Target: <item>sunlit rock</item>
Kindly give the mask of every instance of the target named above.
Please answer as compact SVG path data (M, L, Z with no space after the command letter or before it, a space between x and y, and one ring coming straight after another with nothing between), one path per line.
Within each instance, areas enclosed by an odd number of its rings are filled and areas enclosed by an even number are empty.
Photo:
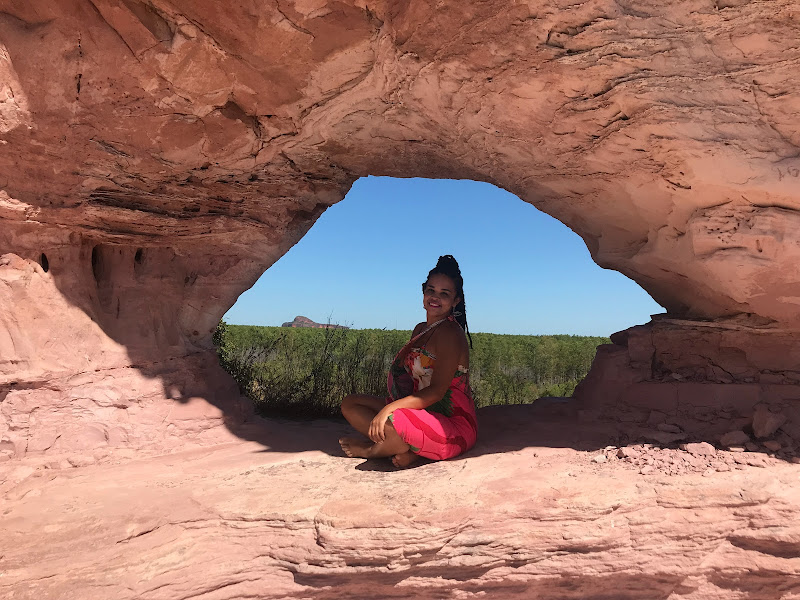
M168 455L78 469L52 467L37 474L20 465L1 485L0 542L5 597L28 599L93 598L101 585L104 597L120 600L196 598L479 598L576 600L583 598L702 600L709 598L729 600L789 597L800 585L800 565L795 550L800 532L796 465L756 452L702 451L613 442L626 428L596 420L580 424L544 414L534 406L496 406L478 411L483 435L478 446L455 460L427 463L405 471L388 471L375 462L342 457L335 440L346 428L334 422L269 422L256 441L192 449Z
M0 300L4 309L0 322L0 443L9 457L99 445L165 447L176 428L169 410L191 398L208 398L221 410L215 421L241 421L237 401L215 397L225 379L213 365L209 336L222 313L362 175L470 178L497 184L564 222L583 237L595 261L635 279L667 310L667 316L615 338L615 344L603 349L579 395L590 407L628 403L672 412L682 406L723 405L747 413L758 403L789 405L800 387L795 333L800 325L799 197L800 181L796 36L800 12L794 1L757 2L671 1L630 6L607 0L568 5L557 3L291 2L244 6L208 1L74 0L56 3L4 2L0 19Z
M376 577L368 595L397 595L400 584L414 597L575 597L765 598L798 590L795 448L800 437L800 311L800 97L798 87L800 7L794 0L733 0L469 2L282 0L268 4L204 0L66 0L55 2L0 0L0 455L3 499L0 588L19 598L92 597L100 586L113 598L264 597L264 580L277 597L312 593L365 595L365 572ZM209 341L218 319L359 177L367 175L471 178L496 184L564 222L584 239L596 263L634 278L668 313L612 337L579 390L581 424L506 413L493 425L499 437L460 462L440 463L398 479L354 470L352 460L299 453L338 434L329 424L290 438L245 423L250 411L217 363ZM651 438L714 444L731 429L759 438L732 452L692 452L653 446Z

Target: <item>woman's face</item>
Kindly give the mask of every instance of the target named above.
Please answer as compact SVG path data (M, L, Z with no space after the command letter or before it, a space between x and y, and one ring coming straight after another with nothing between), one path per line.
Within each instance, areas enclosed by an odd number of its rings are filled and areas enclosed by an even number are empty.
M456 296L456 286L453 280L449 276L442 274L434 274L428 280L423 289L423 304L428 316L439 319L449 316L453 307L459 303L461 298Z

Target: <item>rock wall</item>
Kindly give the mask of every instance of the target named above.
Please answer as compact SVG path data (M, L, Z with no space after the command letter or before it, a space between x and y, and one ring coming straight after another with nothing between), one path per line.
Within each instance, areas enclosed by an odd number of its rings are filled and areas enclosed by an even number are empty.
M790 368L756 343L768 332L792 355L800 300L797 253L800 164L797 33L800 9L793 0L735 0L482 2L374 0L282 0L231 5L207 0L66 0L59 2L0 0L0 343L0 446L5 457L103 444L157 447L182 432L212 431L207 419L234 427L242 415L209 355L211 330L228 307L363 175L469 178L497 184L564 222L582 236L597 264L620 271L642 285L681 325L665 330L656 322L647 333L664 365L644 374L630 340L613 351L621 374L613 390L587 384L581 394L592 405L623 398L633 383L663 383L664 373L731 386L765 385L758 398L795 384ZM211 401L198 422L169 417L173 405L189 406L193 397ZM737 333L721 356L707 325L736 322ZM688 349L699 340L710 351L702 365Z

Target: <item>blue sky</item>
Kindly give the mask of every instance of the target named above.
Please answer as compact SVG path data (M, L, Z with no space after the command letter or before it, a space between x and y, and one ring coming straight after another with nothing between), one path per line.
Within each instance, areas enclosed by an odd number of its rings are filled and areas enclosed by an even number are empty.
M602 269L593 262L583 241L563 224L507 192L490 184L468 181L366 177L357 181L344 200L328 209L302 239L243 294L225 316L227 323L277 326L301 314L319 322L334 322L357 328L410 329L425 318L420 285L441 254L452 254L460 262L470 331L518 334L547 334L606 335L649 320L651 314L664 312L637 283L616 272Z

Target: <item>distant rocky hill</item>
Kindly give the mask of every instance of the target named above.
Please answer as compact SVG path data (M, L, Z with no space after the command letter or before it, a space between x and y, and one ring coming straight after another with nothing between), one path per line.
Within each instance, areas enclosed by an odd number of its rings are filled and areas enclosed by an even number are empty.
M348 327L336 324L324 324L318 323L304 316L296 316L293 321L283 323L281 327L289 327L298 328L302 327L309 328L338 329L349 329Z

